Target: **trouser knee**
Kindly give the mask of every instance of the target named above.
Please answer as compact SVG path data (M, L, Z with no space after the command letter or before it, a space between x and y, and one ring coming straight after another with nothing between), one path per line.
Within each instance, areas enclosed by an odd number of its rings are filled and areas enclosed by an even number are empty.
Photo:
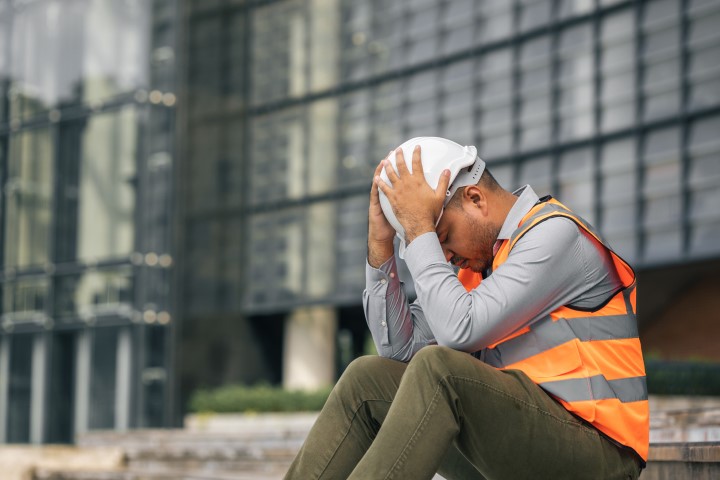
M378 356L362 356L352 361L345 370L333 390L333 394L342 397L355 396L359 393L366 392L378 377L387 367L389 362L394 361Z
M458 360L462 360L468 354L442 346L432 345L425 347L418 351L409 363L406 375L428 377L432 380L437 380L451 373L454 365Z

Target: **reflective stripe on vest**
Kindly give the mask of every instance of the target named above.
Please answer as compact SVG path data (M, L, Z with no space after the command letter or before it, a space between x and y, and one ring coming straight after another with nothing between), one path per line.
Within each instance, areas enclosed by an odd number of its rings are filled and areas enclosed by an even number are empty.
M498 368L504 368L555 347L576 339L583 342L629 338L638 338L638 333L636 321L628 316L624 315L599 317L585 317L569 319L561 318L554 322L549 316L535 323L527 333L510 339L499 344L494 348L485 349L485 362ZM528 336L534 337L535 342L528 342Z
M493 261L493 270L498 269L507 258L515 243L534 226L550 218L561 216L575 222L597 246L608 250L623 287L604 303L591 310L580 309L569 306L560 307L545 317L522 329L483 350L482 357L485 362L496 367L522 370L540 387L560 401L563 406L618 442L634 449L644 460L648 457L649 417L644 365L642 358L635 314L635 275L631 267L611 250L590 225L554 199L533 206L510 238L502 243ZM476 287L471 276L460 276L467 290Z
M647 388L644 376L618 379L614 380L608 380L601 374L596 376L539 383L539 386L548 392L568 402L572 402L616 398L623 402L633 402L647 400Z

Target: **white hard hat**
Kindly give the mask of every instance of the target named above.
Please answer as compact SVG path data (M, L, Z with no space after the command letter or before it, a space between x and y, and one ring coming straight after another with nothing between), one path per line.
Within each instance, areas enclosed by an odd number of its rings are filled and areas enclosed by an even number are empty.
M439 137L415 137L400 145L408 170L412 173L412 154L415 146L420 145L425 178L432 189L437 188L442 172L446 169L450 169L450 181L443 207L447 205L458 188L477 184L485 168L485 162L477 156L477 149L473 146L462 146L450 140ZM404 258L405 244L404 229L397 219L387 198L381 190L379 194L381 207L386 217L395 230L400 241L399 254L400 258ZM395 151L394 149L387 158L397 173L397 167ZM390 181L384 168L380 176L382 180L391 185Z

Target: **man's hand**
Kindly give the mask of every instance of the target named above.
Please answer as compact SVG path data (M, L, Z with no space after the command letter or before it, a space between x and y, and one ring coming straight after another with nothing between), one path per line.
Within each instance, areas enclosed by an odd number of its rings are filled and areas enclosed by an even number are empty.
M393 241L396 232L385 216L380 205L379 194L377 183L373 180L370 196L368 236L368 263L374 268L378 268L390 258L394 254ZM383 167L384 160L379 164L374 173L374 178L379 176Z
M416 146L413 152L412 165L412 173L408 170L401 147L396 150L396 157L397 173L393 168L391 164L387 159L382 162L392 186L385 183L380 177L377 170L374 183L387 197L398 220L405 230L405 239L407 246L418 236L428 232L435 231L435 224L442 210L450 178L450 171L446 169L441 176L437 187L434 191L425 179L421 156L420 146Z

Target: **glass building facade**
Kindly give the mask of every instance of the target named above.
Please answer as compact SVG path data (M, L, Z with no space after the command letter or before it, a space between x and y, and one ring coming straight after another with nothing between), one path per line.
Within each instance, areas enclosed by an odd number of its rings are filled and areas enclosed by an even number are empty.
M68 442L84 430L166 425L171 397L171 339L170 254L174 141L176 4L171 1L119 0L1 0L0 5L0 279L0 442Z
M206 324L207 318L233 318L245 340L241 362L266 365L264 376L274 382L288 375L288 356L294 312L301 311L324 318L315 329L333 328L340 357L350 343L350 356L356 354L365 328L360 306L364 280L368 188L374 167L390 148L415 135L443 135L462 144L474 144L498 180L509 190L529 182L541 196L550 192L598 227L617 251L636 266L644 282L640 294L641 324L664 306L650 292L661 283L670 297L688 282L719 271L720 127L720 3L708 0L410 0L386 2L371 0L285 0L248 2L189 2L184 13L187 55L180 146L183 157L182 257L190 275L183 276L183 326ZM251 381L256 374L235 371ZM189 326L192 336L202 328Z
M475 146L499 182L509 190L529 182L540 195L553 194L599 228L615 249L637 267L641 280L638 302L642 329L695 282L718 277L720 255L720 3L710 0L187 0L0 0L0 290L0 441L59 441L88 429L169 425L194 388L233 382L266 381L306 387L332 380L363 349L367 333L361 305L365 274L368 192L373 169L392 147L413 136L438 135ZM401 265L411 296L412 283Z

